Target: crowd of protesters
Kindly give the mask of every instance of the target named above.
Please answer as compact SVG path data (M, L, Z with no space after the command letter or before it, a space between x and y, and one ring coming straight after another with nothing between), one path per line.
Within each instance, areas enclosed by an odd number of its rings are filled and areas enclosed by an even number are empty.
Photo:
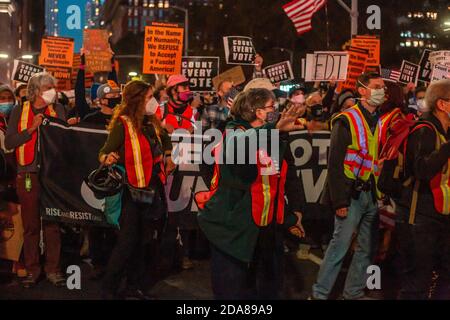
M380 202L392 201L396 204L397 224L388 244L400 262L398 297L402 299L430 299L430 287L436 285L431 298L450 299L450 186L448 129L450 122L450 80L437 81L426 87L404 86L384 80L377 73L364 73L358 79L356 90L337 90L337 83L297 84L286 94L261 73L262 56L257 55L252 80L238 87L228 79L219 83L214 93L195 96L185 75L173 75L155 85L139 80L130 81L121 90L114 67L105 83L94 83L86 100L83 56L73 97L65 97L56 91L56 79L46 72L34 75L27 84L17 85L14 89L6 84L0 85L0 115L1 145L5 166L1 179L3 211L16 212L19 205L24 229L23 255L14 270L21 270L23 287L32 288L44 277L57 287L67 285L61 269L61 225L41 219L39 201L40 190L39 169L39 128L45 118L57 118L70 124L89 123L106 127L110 135L98 155L101 172L108 170L125 177L121 201L120 229L90 227L81 234L89 239L89 255L94 266L93 279L101 279L103 299L126 298L148 299L147 291L158 274L158 262L164 255L161 240L169 226L175 226L173 237L183 244L180 266L184 269L195 267L189 254L197 239L203 239L211 258L211 279L215 299L282 299L283 265L286 238L289 233L304 242L317 242L324 250L324 259L310 295L311 299L328 299L347 256L352 256L343 293L343 299L366 299L371 295L366 286L368 267L376 261L381 236L378 207ZM258 150L255 162L243 164L215 164L210 190L202 195L196 234L179 228L179 218L169 214L164 184L176 167L171 157L173 148L169 135L179 128L194 132L195 123L201 123L203 129L232 129L217 146L224 156L236 153L233 149L252 137L269 139L273 130L280 130L278 164L266 150ZM302 195L289 146L289 131L331 131L327 179L318 209L308 205ZM379 179L389 183L388 170L396 159L386 149L401 153L402 182L399 194L386 192L387 188L378 186ZM399 145L394 143L399 133L392 128L402 125L406 133ZM438 274L437 284L432 284L433 274ZM313 220L320 214L324 219ZM120 289L123 278L126 286Z

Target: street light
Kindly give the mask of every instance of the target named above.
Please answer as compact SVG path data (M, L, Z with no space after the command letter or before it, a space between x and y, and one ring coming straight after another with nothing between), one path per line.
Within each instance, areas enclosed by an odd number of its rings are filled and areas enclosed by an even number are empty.
M137 72L131 71L131 73L130 71L128 75L131 77L135 77L139 74Z
M29 54L25 54L21 56L21 59L25 60L29 60L33 59L33 55Z
M9 57L9 55L5 53L0 53L0 59L8 59Z

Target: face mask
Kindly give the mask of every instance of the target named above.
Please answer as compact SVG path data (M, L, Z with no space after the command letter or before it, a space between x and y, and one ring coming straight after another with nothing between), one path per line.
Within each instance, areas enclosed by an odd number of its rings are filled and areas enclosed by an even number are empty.
M385 101L385 90L383 89L370 89L371 91L371 95L369 99L368 98L368 103L372 105L373 106L378 106L382 105Z
M422 113L428 112L430 110L427 107L424 99L418 99L416 102L418 111Z
M276 123L278 120L280 116L280 112L278 110L274 110L276 111L268 112L267 115L266 122L271 123Z
M193 98L193 92L189 91L184 91L186 92L179 93L179 100L182 102L186 102L184 103L190 102Z
M8 116L14 106L14 103L10 102L6 102L8 103L0 103L0 113L5 115Z
M295 104L304 104L305 102L305 96L301 94L299 95L295 95L297 96L292 97L291 102Z
M121 103L121 98L119 97L115 98L109 98L108 101L108 107L112 109L116 107L117 105Z
M159 106L158 102L157 101L153 96L147 103L145 107L145 114L148 115L154 115L156 112Z
M51 89L46 91L45 90L42 94L42 97L44 101L45 101L47 105L51 104L55 102L55 99L57 95L57 93L55 89Z

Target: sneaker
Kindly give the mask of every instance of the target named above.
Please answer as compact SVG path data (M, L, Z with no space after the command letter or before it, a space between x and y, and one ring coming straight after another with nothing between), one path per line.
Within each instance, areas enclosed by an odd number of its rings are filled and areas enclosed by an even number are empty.
M33 274L29 273L28 273L26 277L22 280L22 286L25 288L31 288L35 286L39 281L39 276L34 276Z
M66 280L62 273L58 272L56 273L51 273L47 274L47 280L57 287L62 287L66 286Z

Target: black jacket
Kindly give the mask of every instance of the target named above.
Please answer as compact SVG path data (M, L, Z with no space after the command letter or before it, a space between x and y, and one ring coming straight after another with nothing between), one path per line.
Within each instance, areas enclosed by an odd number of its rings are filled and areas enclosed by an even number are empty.
M450 142L443 143L440 149L436 151L436 134L434 130L428 127L424 127L415 131L409 136L407 144L405 171L406 177L412 176L420 182L419 193L416 214L423 215L441 220L450 221L450 217L441 215L435 210L432 192L429 184L431 179L442 170L448 161L450 154ZM403 190L399 205L405 208L410 208L412 200L413 184ZM449 132L444 130L439 120L434 115L430 114L420 120L431 122L442 135L449 139Z
M348 147L352 143L352 139L350 129L347 118L339 115L334 121L331 134L330 149L328 163L328 174L321 200L321 204L331 206L333 210L349 207L351 202L351 197L353 181L345 176L344 169L344 162ZM362 112L373 134L375 132L377 123L379 118L378 113L370 114L370 112L358 103L358 107Z

